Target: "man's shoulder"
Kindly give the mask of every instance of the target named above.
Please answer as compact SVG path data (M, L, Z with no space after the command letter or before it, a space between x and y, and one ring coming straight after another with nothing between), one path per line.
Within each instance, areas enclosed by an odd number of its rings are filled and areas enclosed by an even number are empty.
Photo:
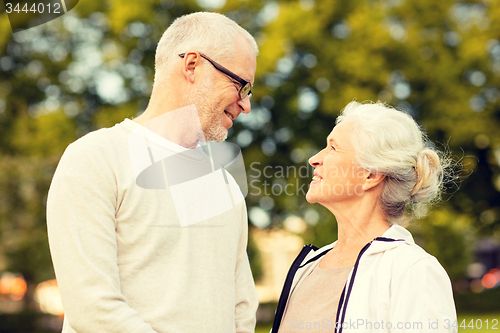
M112 163L113 160L121 160L128 150L128 143L127 139L130 132L122 124L124 123L119 123L112 127L99 129L88 133L70 144L65 150L59 164L74 166L76 164L82 165L90 163Z
M75 141L68 146L67 150L76 150L84 152L99 150L99 151L114 150L119 146L127 144L127 138L130 133L123 125L123 122L117 124L112 127L98 129L88 133Z

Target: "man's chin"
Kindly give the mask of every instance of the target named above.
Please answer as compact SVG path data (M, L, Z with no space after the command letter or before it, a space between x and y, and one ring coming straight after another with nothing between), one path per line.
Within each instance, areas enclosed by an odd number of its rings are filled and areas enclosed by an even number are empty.
M205 138L203 139L207 142L212 142L210 141L218 142L222 142L226 140L228 135L228 130L223 130L225 131L217 131L217 133L205 132L204 133Z

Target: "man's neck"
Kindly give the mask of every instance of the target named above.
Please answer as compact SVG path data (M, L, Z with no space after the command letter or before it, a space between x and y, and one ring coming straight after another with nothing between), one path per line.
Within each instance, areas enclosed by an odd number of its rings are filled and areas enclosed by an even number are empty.
M192 149L196 147L200 141L205 141L200 121L196 109L195 105L190 105L162 113L156 111L156 109L148 107L145 112L133 120L155 133L174 143L189 149Z

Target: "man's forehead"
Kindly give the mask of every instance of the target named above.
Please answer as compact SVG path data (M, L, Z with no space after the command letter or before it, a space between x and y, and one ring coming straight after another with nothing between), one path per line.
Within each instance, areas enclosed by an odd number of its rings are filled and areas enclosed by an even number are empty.
M254 79L257 63L256 56L255 52L249 43L245 39L241 37L235 41L236 52L234 72L241 77L249 82L254 83Z
M234 72L238 75L244 79L248 81L253 85L254 81L255 74L256 68L256 59L255 55L250 55L242 55L236 58L236 60L234 63Z
M248 69L248 73L243 73L242 76L245 80L249 81L253 86L254 82L256 69L256 61L255 56L252 62L252 60L251 60L246 68Z

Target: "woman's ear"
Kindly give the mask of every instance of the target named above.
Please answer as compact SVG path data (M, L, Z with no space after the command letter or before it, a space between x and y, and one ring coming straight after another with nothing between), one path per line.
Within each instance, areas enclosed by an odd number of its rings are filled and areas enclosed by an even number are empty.
M364 191L367 191L375 187L381 183L385 178L385 175L380 173L373 173L367 172L367 173L363 187Z

